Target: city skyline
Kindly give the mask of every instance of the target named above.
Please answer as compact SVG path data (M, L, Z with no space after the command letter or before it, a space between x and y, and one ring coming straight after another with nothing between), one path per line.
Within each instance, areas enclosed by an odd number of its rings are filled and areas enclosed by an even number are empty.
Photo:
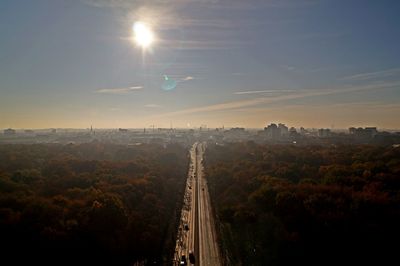
M400 97L400 33L398 29L400 4L396 1L286 1L164 0L146 1L106 0L57 1L39 0L34 2L6 1L0 4L0 31L2 38L0 45L0 128L87 128L91 125L97 128L148 128L152 125L165 128L189 128L206 124L209 128L228 127L263 128L269 122L280 122L294 127L323 128L375 127L389 129L399 129ZM132 26L139 21L146 23L154 30L154 43L145 49L132 42Z

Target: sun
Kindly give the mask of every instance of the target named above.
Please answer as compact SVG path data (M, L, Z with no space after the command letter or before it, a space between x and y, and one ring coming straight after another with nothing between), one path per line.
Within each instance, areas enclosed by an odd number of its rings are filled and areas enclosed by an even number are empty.
M138 21L133 24L132 30L133 28L133 35L135 43L143 48L147 48L151 46L151 45L154 41L154 34L149 25L143 22L139 21Z

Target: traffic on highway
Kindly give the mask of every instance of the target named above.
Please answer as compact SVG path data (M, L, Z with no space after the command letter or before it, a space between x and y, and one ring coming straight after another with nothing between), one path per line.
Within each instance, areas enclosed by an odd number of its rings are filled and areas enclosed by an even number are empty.
M206 181L204 177L202 164L205 147L205 143L199 143L195 142L190 151L191 161L187 179L183 205L176 243L174 259L174 265L221 265L216 235L214 220Z

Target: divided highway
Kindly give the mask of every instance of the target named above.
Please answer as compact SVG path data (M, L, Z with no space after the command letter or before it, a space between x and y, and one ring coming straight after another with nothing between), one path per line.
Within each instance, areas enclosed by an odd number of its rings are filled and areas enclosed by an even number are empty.
M174 265L211 265L216 266L221 265L216 237L214 221L207 183L204 177L202 164L205 147L205 143L195 143L190 150L191 162L185 192L183 208L181 213L181 217L175 250L174 261Z

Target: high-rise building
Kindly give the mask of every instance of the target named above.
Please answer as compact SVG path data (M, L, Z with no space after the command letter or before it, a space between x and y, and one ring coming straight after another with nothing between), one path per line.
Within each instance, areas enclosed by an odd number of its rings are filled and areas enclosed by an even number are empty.
M303 127L301 127L300 130L300 134L305 135L309 133L308 130L307 130Z
M329 129L319 129L318 132L318 137L324 138L326 137L330 137L331 135L331 130Z
M368 127L364 128L358 127L360 128L350 127L349 129L349 133L350 135L354 135L356 138L367 139L373 138L374 136L378 134L378 131L376 127Z
M281 134L280 135L280 130L276 124L272 123L271 124L264 128L265 133L267 138L275 140L280 138Z
M278 125L278 129L279 127L281 137L287 137L289 135L289 131L287 126L285 124L279 123Z
M4 135L15 135L16 134L16 130L9 128L10 129L5 129L4 131Z

